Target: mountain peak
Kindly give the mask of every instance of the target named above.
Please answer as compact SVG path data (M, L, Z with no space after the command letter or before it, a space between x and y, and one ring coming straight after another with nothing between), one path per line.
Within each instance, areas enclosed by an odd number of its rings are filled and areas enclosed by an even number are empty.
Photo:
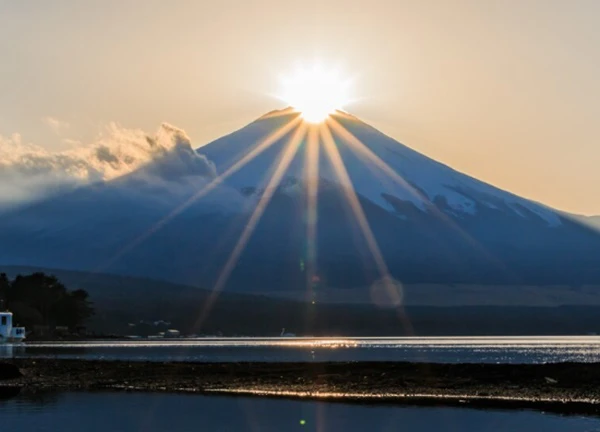
M108 268L118 273L142 275L209 286L221 279L222 268L230 267L232 252L240 253L231 274L231 287L250 290L306 289L309 259L322 282L330 287L370 287L381 275L381 266L368 254L375 242L392 276L404 283L476 283L579 284L600 282L600 272L591 258L600 252L600 236L548 208L492 186L450 168L394 140L350 114L336 111L327 122L333 143L326 130L314 140L298 135L297 112L289 108L272 112L234 132L195 150L183 131L165 124L152 139L140 132L125 134L119 142L137 145L152 152L150 161L130 175L81 188L70 194L57 193L31 205L0 214L0 243L12 246L0 252L0 262L84 269ZM311 195L310 185L317 184L317 195Z
M259 117L256 121L264 120L276 117L289 116L297 116L301 114L297 111L297 110L290 106L287 107L282 109L279 109L270 111Z
M407 206L425 213L438 212L454 218L463 219L473 217L480 213L497 212L554 226L561 225L561 218L555 211L461 173L402 144L365 123L357 117L343 111L338 111L322 124L316 124L317 128L328 127L356 192L386 210L397 213ZM218 174L225 172L239 160L253 152L257 154L225 182L238 189L256 188L263 189L273 173L284 148L289 142L295 128L289 125L301 114L289 107L281 110L271 111L245 127L202 147L198 151L214 163ZM306 147L305 142L299 148L284 176L300 179L306 177ZM338 181L336 170L331 164L325 147L319 138L320 156L318 164L319 176L330 182ZM262 147L258 153L256 147Z
M254 121L257 122L277 118L281 119L282 118L286 120L291 121L297 117L302 116L301 112L290 106L282 109L269 111ZM336 110L335 112L331 113L329 117L339 120L356 122L370 127L359 118L343 110Z

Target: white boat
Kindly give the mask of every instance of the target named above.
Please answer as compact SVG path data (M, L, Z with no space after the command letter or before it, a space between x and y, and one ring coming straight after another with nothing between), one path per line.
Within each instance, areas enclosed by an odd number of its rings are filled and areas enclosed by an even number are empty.
M9 343L22 342L26 336L24 327L13 327L13 313L6 311L0 313L0 344Z

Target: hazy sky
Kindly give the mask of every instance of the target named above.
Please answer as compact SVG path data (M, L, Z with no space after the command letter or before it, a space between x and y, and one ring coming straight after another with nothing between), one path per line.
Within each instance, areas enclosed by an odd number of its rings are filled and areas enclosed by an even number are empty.
M327 65L339 66L348 76L356 77L355 94L362 99L347 109L401 142L459 170L500 187L560 209L587 214L600 214L600 33L597 26L600 0L501 0L376 1L331 0L295 2L276 0L163 1L159 0L36 1L0 0L0 135L21 134L23 141L58 150L88 142L109 122L153 132L164 120L185 130L198 146L240 127L266 112L286 105L269 95L278 92L277 77L300 63L311 63L316 59Z

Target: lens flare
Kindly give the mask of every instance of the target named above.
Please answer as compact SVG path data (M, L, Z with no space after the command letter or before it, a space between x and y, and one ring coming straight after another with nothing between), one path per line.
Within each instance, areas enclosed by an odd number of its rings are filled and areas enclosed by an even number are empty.
M303 119L311 123L321 123L333 113L344 108L350 101L350 80L344 80L336 70L326 70L318 65L308 68L300 68L292 75L282 80L282 90L280 98L302 114Z

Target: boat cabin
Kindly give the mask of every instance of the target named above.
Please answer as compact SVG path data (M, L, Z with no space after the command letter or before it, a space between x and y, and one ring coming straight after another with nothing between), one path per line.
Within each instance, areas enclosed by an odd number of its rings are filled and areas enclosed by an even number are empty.
M0 343L13 342L22 342L25 338L25 327L13 327L13 313L4 311L6 312L0 312Z

